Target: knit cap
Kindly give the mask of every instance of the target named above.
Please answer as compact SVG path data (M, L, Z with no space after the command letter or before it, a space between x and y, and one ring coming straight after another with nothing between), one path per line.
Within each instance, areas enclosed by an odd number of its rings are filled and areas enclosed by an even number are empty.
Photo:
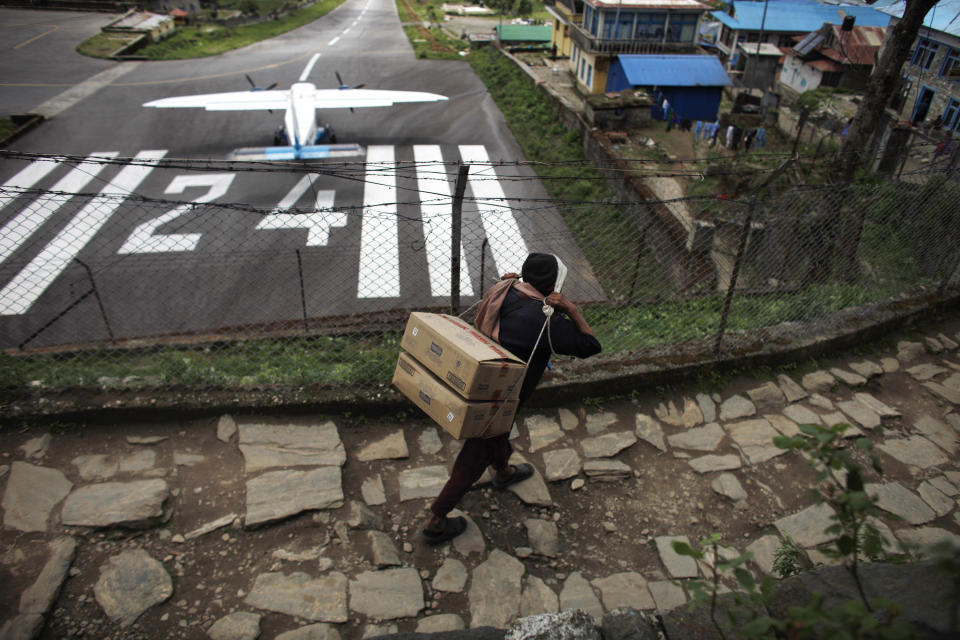
M557 259L554 255L543 253L530 253L522 266L521 274L524 281L532 285L543 294L547 295L553 291L558 273Z

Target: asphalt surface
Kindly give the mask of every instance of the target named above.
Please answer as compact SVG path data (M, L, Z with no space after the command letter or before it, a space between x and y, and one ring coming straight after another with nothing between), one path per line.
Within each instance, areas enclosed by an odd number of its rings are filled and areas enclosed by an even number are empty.
M391 0L349 0L323 19L274 39L211 58L166 62L113 62L83 58L72 49L114 16L54 12L0 11L5 28L19 23L13 47L0 56L0 113L44 112L50 119L15 142L15 151L78 157L44 166L33 159L0 159L0 222L0 347L39 347L190 332L208 334L248 327L299 327L303 320L443 305L449 302L449 200L458 161L521 161L523 156L484 86L465 62L416 60ZM448 102L363 110L318 112L318 118L335 126L339 142L358 142L378 164L362 165L363 156L329 176L330 163L255 173L232 167L203 172L195 161L224 160L234 148L270 145L281 113L143 109L141 104L161 97L244 90L248 74L261 88L275 82L283 89L296 82L314 53L321 55L309 78L319 87L336 86L337 71L348 84L365 83L368 88L427 91L449 96ZM468 276L460 286L467 304L480 290L482 264L484 283L507 271L517 271L528 250L549 251L565 255L575 266L568 290L573 297L598 296L588 268L555 210L543 206L545 190L528 167L473 167L464 210L463 252ZM336 209L302 219L262 225L264 214L284 204L301 213ZM144 160L140 166L94 163L75 166L93 153ZM90 194L117 192L120 197L43 199L43 190ZM236 207L182 208L158 200L240 205ZM153 167L153 162L185 159L178 168ZM445 164L412 164L427 156ZM305 171L318 174L305 184ZM426 185L429 198L417 192Z

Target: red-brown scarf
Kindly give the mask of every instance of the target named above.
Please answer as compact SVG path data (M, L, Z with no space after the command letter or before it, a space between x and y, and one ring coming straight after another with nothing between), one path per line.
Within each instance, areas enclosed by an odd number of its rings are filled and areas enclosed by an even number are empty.
M512 287L519 293L528 298L539 301L544 301L544 295L532 285L515 278L510 278L499 282L492 287L480 302L474 324L481 333L499 342L500 313L504 300Z

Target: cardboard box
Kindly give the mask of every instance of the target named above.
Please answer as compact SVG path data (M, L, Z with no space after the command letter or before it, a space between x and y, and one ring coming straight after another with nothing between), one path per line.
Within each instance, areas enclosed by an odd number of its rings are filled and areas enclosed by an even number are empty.
M477 402L467 401L451 389L408 353L400 352L392 384L452 436L459 439L496 436L510 431L517 406L516 396L505 402ZM489 429L483 433L489 423Z
M402 348L464 398L470 400L498 400L505 397L516 382L519 387L524 368L524 362L459 318L442 314L415 312L410 315L401 343ZM519 388L514 387L513 394L519 393Z

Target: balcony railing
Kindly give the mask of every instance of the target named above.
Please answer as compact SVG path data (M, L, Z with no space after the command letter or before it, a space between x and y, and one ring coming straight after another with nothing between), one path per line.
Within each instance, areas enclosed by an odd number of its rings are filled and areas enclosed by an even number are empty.
M692 53L697 51L699 46L694 42L666 42L647 40L609 39L597 38L582 28L582 16L580 22L571 25L570 36L574 43L586 52L594 54L651 54Z

